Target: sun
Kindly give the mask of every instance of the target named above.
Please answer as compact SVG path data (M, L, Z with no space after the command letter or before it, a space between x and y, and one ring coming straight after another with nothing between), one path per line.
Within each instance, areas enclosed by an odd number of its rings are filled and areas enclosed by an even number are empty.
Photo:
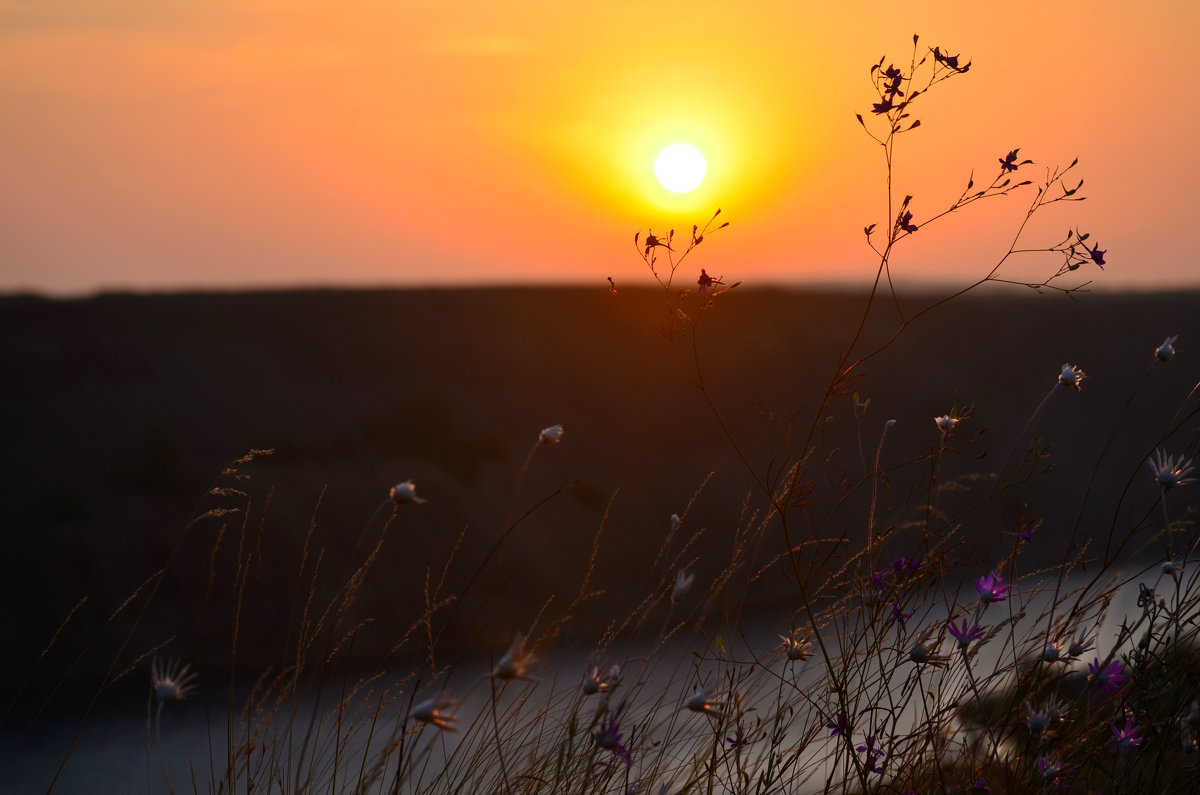
M687 193L699 186L704 179L706 172L706 162L700 151L691 145L683 143L675 143L664 148L657 156L654 167L655 174L662 186L675 193Z

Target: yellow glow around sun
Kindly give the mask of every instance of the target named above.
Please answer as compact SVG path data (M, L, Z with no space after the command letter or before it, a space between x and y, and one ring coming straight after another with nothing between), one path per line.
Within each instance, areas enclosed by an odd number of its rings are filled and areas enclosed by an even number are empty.
M668 146L659 153L654 164L655 175L664 188L676 193L687 193L698 187L704 179L707 169L706 162L700 151L691 145L683 143L676 143Z
M804 138L793 116L785 115L778 105L760 101L759 91L769 93L777 88L760 73L744 73L738 69L717 70L692 64L668 66L631 62L619 70L607 70L591 91L564 95L570 98L563 124L547 129L541 141L550 145L556 164L554 171L566 188L635 227L650 220L657 224L685 226L708 217L719 207L746 215L776 200L780 192L795 187L795 168L781 166ZM683 192L655 166L666 148L685 142L697 152L704 164L702 176Z

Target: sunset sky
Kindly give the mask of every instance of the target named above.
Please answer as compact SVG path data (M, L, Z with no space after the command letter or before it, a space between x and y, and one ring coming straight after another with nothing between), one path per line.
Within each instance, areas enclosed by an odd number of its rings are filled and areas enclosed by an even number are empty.
M999 158L1016 146L1041 169L1079 157L1087 202L1050 208L1025 244L1050 244L1076 226L1108 251L1108 269L1086 274L1109 289L1198 285L1200 273L1193 234L1200 182L1198 79L1191 61L1200 29L1200 6L1189 2L1091 0L1007 3L754 1L743 4L609 0L605 3L361 0L338 3L296 0L0 0L0 290L72 295L104 290L328 285L371 286L526 282L639 284L648 280L632 244L634 231L702 224L719 206L732 225L697 254L696 269L757 283L867 282L876 264L861 235L866 223L886 224L883 157L854 120L876 101L867 69L882 56L906 66L916 32L924 44L974 61L969 74L940 86L913 109L923 125L898 145L896 188L912 195L916 221L956 198L971 171L990 180ZM976 207L919 231L895 255L899 282L964 282L986 270L1011 237L1026 200L1012 197ZM692 194L672 195L654 180L655 153L674 141L692 143L708 160L708 178Z

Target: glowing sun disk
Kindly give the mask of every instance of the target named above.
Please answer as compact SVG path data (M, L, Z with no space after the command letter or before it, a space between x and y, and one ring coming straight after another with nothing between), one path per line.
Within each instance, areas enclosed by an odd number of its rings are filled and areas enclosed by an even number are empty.
M677 143L665 147L657 156L654 167L656 177L666 189L676 193L686 193L699 186L706 174L706 162L699 150L689 144Z

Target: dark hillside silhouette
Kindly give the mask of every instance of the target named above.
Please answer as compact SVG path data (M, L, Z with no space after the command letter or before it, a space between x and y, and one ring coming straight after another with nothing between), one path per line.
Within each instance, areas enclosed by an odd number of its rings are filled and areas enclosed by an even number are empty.
M226 464L251 448L276 448L277 454L247 467L254 501L252 532L274 486L263 527L264 561L253 582L239 660L249 668L273 663L292 608L301 545L324 485L313 544L326 548L325 573L342 578L352 568L354 539L393 483L412 477L429 504L404 508L389 535L362 611L378 618L356 653L368 658L419 613L426 567L436 575L461 529L467 528L464 550L449 580L460 586L495 540L521 463L541 428L562 422L564 442L536 455L519 499L518 514L565 484L580 480L521 525L489 568L448 645L486 651L531 621L549 595L571 599L606 503L619 488L604 536L596 579L621 606L635 603L651 587L646 568L673 512L680 511L709 472L715 473L684 529L705 532L696 547L698 576L712 576L722 566L751 481L663 341L631 309L658 317L660 296L635 289L618 301L601 289L572 288L115 295L64 302L21 296L0 298L0 412L5 430L0 456L5 543L0 624L10 643L0 677L22 678L71 606L86 594L89 600L44 667L59 672L130 592L161 566L207 487ZM895 346L864 366L859 392L873 403L856 429L847 397L824 445L828 472L862 471L859 448L870 458L886 419L896 419L883 458L895 462L927 453L938 437L932 418L971 402L977 412L956 433L963 440L986 427L978 443L946 461L953 472L993 471L1066 361L1087 371L1082 391L1054 395L1029 431L1051 443L1055 471L998 504L980 538L996 540L1023 500L1047 522L1038 542L1053 560L1074 522L1092 466L1129 393L1153 363L1153 349L1169 334L1179 334L1179 357L1154 371L1122 425L1084 517L1087 531L1102 538L1113 520L1115 498L1132 472L1153 488L1141 462L1200 374L1189 348L1200 345L1200 294L1086 295L1076 303L1057 295L990 294L955 302L914 324ZM741 289L723 297L701 326L702 358L715 395L755 465L764 468L780 448L763 414L785 421L790 408L814 405L864 304L861 294ZM220 599L204 608L218 521L191 529L136 641L141 651L169 637L198 667L226 654ZM752 610L765 616L791 613L786 577L780 571ZM227 592L239 524L234 519L225 531L213 592ZM834 520L852 539L863 531L861 502L854 497ZM925 473L893 484L888 507L920 502L908 494ZM75 671L94 676L113 650L96 647ZM868 339L883 339L895 311L882 301ZM600 599L589 614L596 623L607 619ZM799 412L800 439L812 416Z

